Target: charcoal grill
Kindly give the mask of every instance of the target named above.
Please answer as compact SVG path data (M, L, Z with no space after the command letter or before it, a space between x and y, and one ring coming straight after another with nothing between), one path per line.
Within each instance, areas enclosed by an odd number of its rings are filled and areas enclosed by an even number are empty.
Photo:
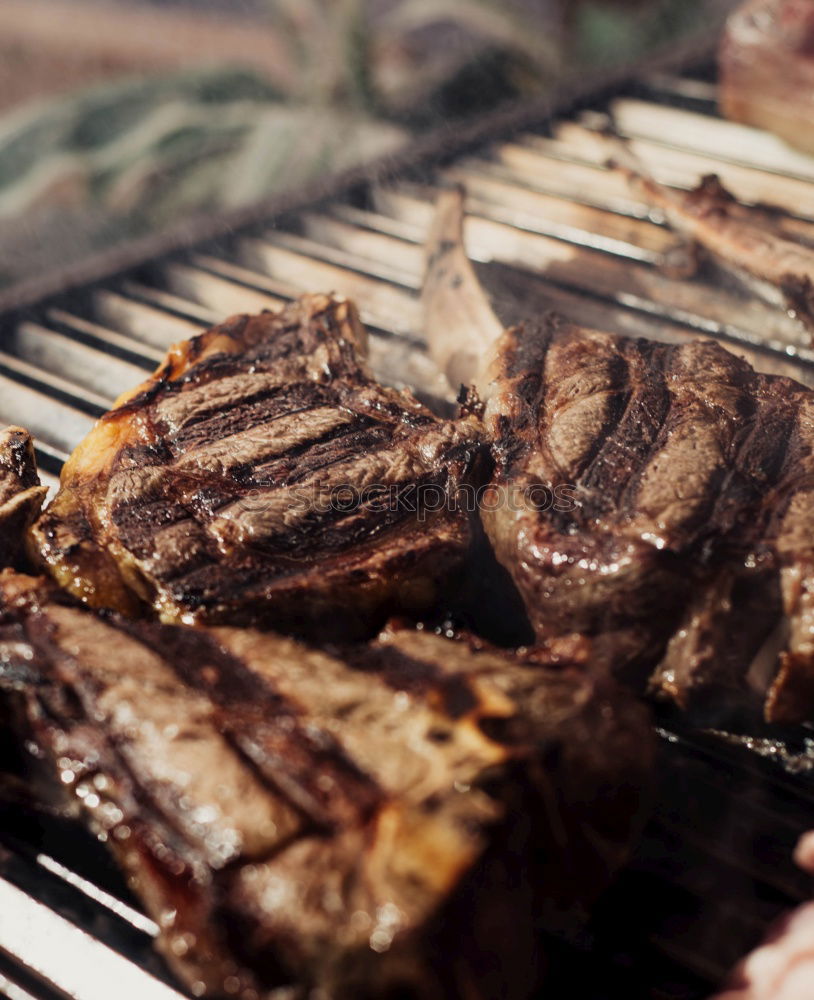
M678 53L633 76L619 74L546 105L518 108L423 142L404 157L252 211L190 224L184 231L123 249L105 262L85 263L0 296L0 421L26 424L36 435L39 461L50 486L69 453L118 394L144 378L170 345L235 312L274 308L302 291L331 290L354 297L371 329L372 368L387 383L410 386L439 412L450 412L455 400L422 343L418 298L423 246L438 185L461 181L468 189L466 245L505 322L551 306L580 324L678 342L700 335L718 338L758 367L814 385L814 351L796 323L727 287L713 273L678 282L663 268L679 250L675 238L605 165L608 114L658 180L687 188L712 171L746 203L773 202L789 211L788 225L814 238L814 162L757 131L721 120L716 114L714 81L703 70L675 72L687 53ZM553 957L551 997L695 1000L707 996L780 914L812 895L810 880L791 863L791 849L814 815L814 732L766 733L750 740L690 730L674 719L662 719L659 779L654 814L631 865L579 937L543 943ZM132 899L101 845L70 822L6 806L0 813L0 994L14 1000L169 999L181 995L150 946L157 929Z

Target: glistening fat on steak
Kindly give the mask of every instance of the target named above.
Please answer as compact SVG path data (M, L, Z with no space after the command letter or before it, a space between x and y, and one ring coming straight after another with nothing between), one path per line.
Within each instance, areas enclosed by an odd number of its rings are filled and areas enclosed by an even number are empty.
M23 701L26 737L54 762L55 778L104 836L160 930L159 946L194 995L240 995L246 1000L288 984L340 1000L393 996L445 1000L450 997L522 999L533 994L543 969L537 930L579 920L623 860L638 826L652 755L649 727L642 709L587 665L585 641L571 637L524 656L500 653L418 631L389 632L369 645L329 655L268 633L139 623L81 606L42 580L0 573L0 635L9 653L0 662L0 694Z
M470 367L467 380L477 385L485 405L484 421L495 461L494 484L514 500L483 511L483 521L499 559L512 574L539 638L577 630L592 636L618 672L641 683L649 672L651 689L683 706L718 715L730 697L742 702L756 686L769 721L792 722L814 717L814 393L789 379L761 374L714 342L696 341L673 345L590 331L549 316L505 332ZM471 344L466 327L451 322L457 298L473 287L474 273L460 281L462 200L459 192L444 193L430 247L431 274L424 293L429 338L440 364L462 356L461 345ZM542 488L568 487L571 503L537 503Z
M103 418L66 464L60 493L33 529L30 549L63 587L95 606L106 606L131 614L149 606L166 622L262 623L301 633L371 633L389 612L426 608L461 562L470 542L469 516L452 508L456 489L470 474L480 448L476 421L440 422L408 393L382 387L369 375L364 362L366 337L352 306L345 300L317 295L304 297L277 314L239 316L175 348L150 380L127 395Z
M0 431L0 567L14 564L22 553L23 543L27 529L39 513L47 491L40 483L36 468L33 445L30 435L22 428L10 427Z

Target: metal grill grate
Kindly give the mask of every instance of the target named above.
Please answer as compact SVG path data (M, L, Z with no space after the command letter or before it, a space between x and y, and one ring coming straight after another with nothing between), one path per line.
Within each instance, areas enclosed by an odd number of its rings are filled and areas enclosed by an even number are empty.
M790 213L784 225L814 242L814 161L753 130L717 118L713 86L700 78L653 77L605 105L515 136L400 182L369 185L228 240L137 267L126 275L54 297L6 323L0 338L0 420L31 427L50 484L64 459L118 394L144 378L170 345L233 313L271 308L304 291L333 290L355 298L371 331L371 367L384 382L411 386L439 412L449 412L455 400L422 344L418 298L424 242L437 185L458 180L468 191L467 247L506 322L551 306L581 324L676 342L702 334L721 339L761 370L782 373L814 386L814 350L796 322L721 285L712 273L676 282L665 269L677 251L676 239L604 164L607 154L602 131L609 113L658 180L688 188L714 170L742 201L778 203ZM779 913L810 895L810 881L789 860L795 840L811 821L814 778L786 773L774 760L784 748L763 743L763 753L673 728L663 729L662 766L656 813L632 865L580 940L550 943L563 996L703 998ZM149 942L156 930L139 912L98 844L62 823L7 810L0 818L0 991L11 999L63 997L90 1000L111 993L147 1000L171 996ZM36 937L36 944L5 916L11 906ZM69 941L67 954L45 942ZM805 732L790 739L806 751ZM796 769L809 770L804 752Z

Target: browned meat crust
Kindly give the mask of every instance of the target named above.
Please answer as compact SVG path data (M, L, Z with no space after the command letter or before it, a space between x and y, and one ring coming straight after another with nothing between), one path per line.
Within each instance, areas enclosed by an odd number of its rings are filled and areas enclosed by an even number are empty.
M33 445L30 435L22 428L10 427L0 432L0 567L16 564L22 553L26 531L39 513L47 491L40 483L36 468Z
M420 632L389 632L372 644L329 655L272 635L228 628L208 629L134 622L78 605L42 580L0 573L0 694L22 700L28 735L54 763L57 779L106 839L161 931L160 947L180 977L196 993L250 995L284 984L319 988L338 1000L385 996L523 998L533 993L542 970L536 930L579 920L623 859L639 822L652 754L649 726L641 709L587 667L585 642L567 637L529 655L509 655Z
M768 665L772 681L764 709L770 721L788 722L811 718L814 711L814 395L790 379L762 375L715 343L662 344L580 329L551 317L538 325L507 331L500 345L485 419L497 465L495 484L518 496L519 513L500 507L483 515L499 559L512 572L540 637L574 629L597 637L619 669L635 677L661 659L650 685L681 705L717 710L720 702L711 693L745 695L749 666L776 626L787 629ZM542 510L524 501L541 484L567 498Z
M814 715L814 393L788 378L763 375L715 343L698 341L676 345L631 339L579 328L551 316L488 338L497 323L462 250L463 199L460 191L444 191L429 246L426 305L442 301L446 324L428 323L431 350L437 358L466 357L468 376L485 407L483 418L495 465L490 501L481 505L482 520L498 559L513 577L538 638L578 631L591 636L601 657L623 677L669 700L718 721L733 705L762 707L768 721L792 724ZM702 190L685 196L684 210L704 219L718 207L738 221L746 211L710 180ZM477 336L469 339L467 323L472 312L491 314L477 319Z
M453 504L458 485L472 473L480 448L477 421L440 422L408 393L385 388L371 379L364 364L365 334L351 305L342 299L306 295L278 314L239 316L175 348L152 378L124 398L98 424L64 467L61 492L32 530L31 550L64 588L92 604L135 614L149 608L165 622L217 622L273 626L297 633L354 634L374 631L389 612L427 608L461 562L470 542L470 519Z

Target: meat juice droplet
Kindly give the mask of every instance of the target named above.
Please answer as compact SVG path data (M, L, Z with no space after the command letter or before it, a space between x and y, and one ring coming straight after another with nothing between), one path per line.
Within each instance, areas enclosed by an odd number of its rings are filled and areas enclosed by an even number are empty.
M370 946L373 951L377 953L383 953L387 951L392 943L393 936L391 932L383 929L379 928L370 936Z
M183 933L171 939L170 948L174 955L180 958L187 955L197 942L195 935L188 933Z

